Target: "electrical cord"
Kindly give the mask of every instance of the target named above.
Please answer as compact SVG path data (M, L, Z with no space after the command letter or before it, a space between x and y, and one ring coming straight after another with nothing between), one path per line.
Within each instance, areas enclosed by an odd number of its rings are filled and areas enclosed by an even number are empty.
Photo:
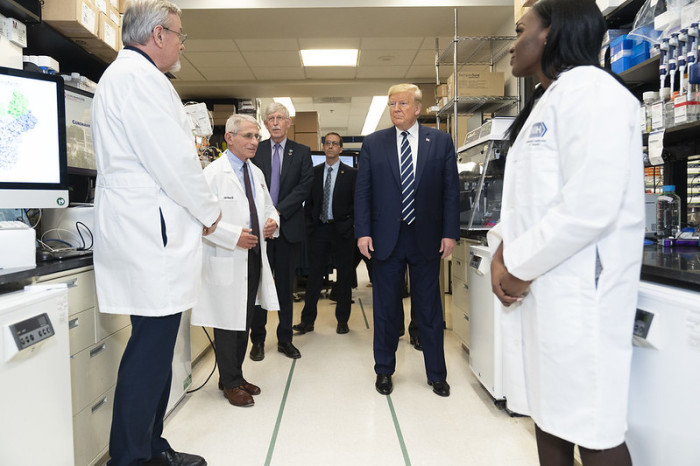
M194 389L186 391L186 394L194 393L204 387L208 383L217 367L216 356L216 348L214 343L208 333L205 327L201 326L202 329L206 335L210 343L210 345L214 351L215 357L215 361L214 366L204 382L198 387Z
M82 222L77 221L75 225L77 231L82 243L82 247L76 249L79 250L88 250L92 249L94 242L94 238L92 233L89 227ZM84 228L90 236L90 240L91 242L89 247L86 247L84 238L80 230L80 225Z

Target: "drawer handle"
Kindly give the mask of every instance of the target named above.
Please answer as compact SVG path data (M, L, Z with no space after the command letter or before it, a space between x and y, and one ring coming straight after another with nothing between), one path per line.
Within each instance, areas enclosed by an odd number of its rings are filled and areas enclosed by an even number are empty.
M96 356L100 353L106 349L106 344L102 344L101 346L90 351L90 356L91 358Z
M463 283L463 285L464 289L468 290L469 288L469 286L465 283Z
M108 399L109 398L105 397L96 404L91 408L91 412L94 413L101 407L107 403Z
M69 329L73 329L78 327L79 325L79 318L76 317L76 318L69 321Z
M469 316L463 314L464 319L468 321L470 320Z

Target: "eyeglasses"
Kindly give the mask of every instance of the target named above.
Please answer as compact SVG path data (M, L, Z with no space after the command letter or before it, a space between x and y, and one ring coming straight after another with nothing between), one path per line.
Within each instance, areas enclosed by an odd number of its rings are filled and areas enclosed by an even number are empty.
M180 44L184 44L187 38L187 34L181 33L173 30L163 25L161 25L162 28L167 31L170 32L177 34L180 42Z
M410 104L409 102L403 101L400 101L396 102L390 102L389 101L388 106L393 109L394 108L397 106L401 108L407 108Z
M260 142L262 138L260 134L258 133L247 133L243 134L231 132L228 132L231 134L235 136L237 135L249 140L254 139Z
M340 146L340 143L337 141L332 141L326 140L325 142L324 140L324 145L333 146Z

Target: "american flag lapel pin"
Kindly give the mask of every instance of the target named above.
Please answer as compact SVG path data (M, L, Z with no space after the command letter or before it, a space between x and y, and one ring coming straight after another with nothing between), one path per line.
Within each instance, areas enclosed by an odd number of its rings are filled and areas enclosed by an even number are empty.
M430 139L426 137L426 142L430 142Z

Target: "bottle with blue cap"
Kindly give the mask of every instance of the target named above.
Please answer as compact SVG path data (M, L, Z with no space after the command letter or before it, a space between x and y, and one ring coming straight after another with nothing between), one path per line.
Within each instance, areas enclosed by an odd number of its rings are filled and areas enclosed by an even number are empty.
M656 209L657 215L657 222L656 229L658 242L663 243L664 239L676 237L680 231L680 207L681 201L679 196L675 192L675 185L664 185L662 194L657 199Z

